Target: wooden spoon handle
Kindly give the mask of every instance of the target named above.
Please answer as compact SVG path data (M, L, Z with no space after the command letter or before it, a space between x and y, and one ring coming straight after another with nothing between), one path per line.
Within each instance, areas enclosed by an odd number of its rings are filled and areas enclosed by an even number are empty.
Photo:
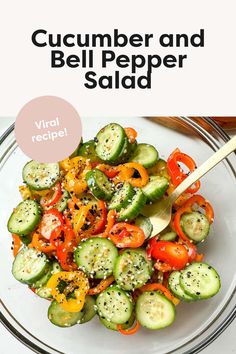
M170 196L171 202L172 203L187 189L198 180L214 167L236 149L236 136L235 136L231 139L215 153L206 161L186 178L174 191Z

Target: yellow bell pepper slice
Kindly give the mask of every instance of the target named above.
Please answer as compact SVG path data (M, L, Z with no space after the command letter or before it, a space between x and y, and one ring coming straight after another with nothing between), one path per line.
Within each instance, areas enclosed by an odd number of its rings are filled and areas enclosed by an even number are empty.
M75 209L73 212L72 219L73 226L73 230L77 233L80 231L84 224L86 220L86 218L90 209L91 209L91 205L89 203L88 205L82 206L81 206L79 210Z
M68 272L62 271L52 275L47 284L47 286L50 290L53 297L60 305L65 311L72 312L78 312L82 310L85 301L85 297L87 293L89 288L89 284L88 280L83 272L79 271ZM58 286L62 280L68 284L66 288L65 288L63 293L59 292ZM67 299L67 295L73 291L75 298Z

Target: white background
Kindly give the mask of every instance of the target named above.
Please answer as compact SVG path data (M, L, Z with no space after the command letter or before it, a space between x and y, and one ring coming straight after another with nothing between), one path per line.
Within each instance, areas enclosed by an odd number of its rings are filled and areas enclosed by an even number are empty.
M201 352L203 354L227 354L236 353L235 335L236 331L236 319L225 331L222 335L215 340L211 345ZM0 323L0 336L1 340L0 347L0 354L29 354L34 353L28 349L11 335ZM3 132L13 121L13 119L5 118L0 118L0 137Z
M0 43L1 47L0 64L0 116L15 115L26 102L36 96L52 94L60 96L70 101L78 110L82 116L105 116L176 115L235 115L236 108L235 93L236 71L235 63L236 57L235 22L236 0L171 0L167 1L159 0L125 0L113 1L109 0L91 1L72 0L68 2L61 0L43 0L39 1L25 0L9 0L2 3L0 14ZM180 53L188 53L188 58L183 69L156 69L153 74L153 90L107 90L97 89L89 90L84 87L84 69L73 68L50 69L50 47L38 48L31 43L31 34L40 27L51 33L112 33L114 27L125 33L153 33L157 35L164 33L184 33L191 34L199 32L200 28L205 28L205 48L165 48L153 45L149 48L134 48L120 49L119 52L132 53L154 53L162 55ZM68 48L67 53L80 53L79 47ZM99 49L95 54L99 57Z
M171 0L167 1L151 0L120 0L116 2L111 0L89 1L71 0L67 2L60 0L43 0L39 1L25 0L17 1L9 0L1 3L0 18L0 116L15 116L21 108L28 100L41 95L58 95L70 101L78 110L82 116L161 115L234 115L236 111L235 90L236 75L235 68L236 53L235 22L236 4L235 0L197 0ZM145 49L141 52L162 55L179 53L188 54L188 59L183 69L158 69L154 72L152 90L88 90L83 85L84 70L77 69L50 69L50 48L36 48L31 42L31 35L33 31L42 27L52 33L102 33L111 32L115 27L126 34L139 33L196 33L201 28L205 29L205 48L197 48L165 49L160 47ZM207 354L224 353L235 353L236 349L234 336L236 332L236 321L212 344L201 353ZM31 353L0 325L0 354L24 354ZM0 118L0 134L10 121ZM72 48L71 53L76 53L77 48ZM130 48L124 52L131 54Z

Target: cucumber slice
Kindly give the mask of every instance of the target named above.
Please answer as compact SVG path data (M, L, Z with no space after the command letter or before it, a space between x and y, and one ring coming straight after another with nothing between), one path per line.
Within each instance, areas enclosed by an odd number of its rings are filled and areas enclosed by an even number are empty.
M129 320L132 314L133 310L133 304L132 299L129 294L122 290L116 286L109 286L106 290L99 294L97 298L96 303L98 309L98 313L100 317L104 317L108 321L118 324L122 324Z
M120 211L121 209L126 207L131 201L132 198L134 194L134 190L132 186L128 182L124 182L124 184L116 191L111 200L109 204L109 209L115 209L116 211Z
M216 270L211 266L206 263L194 262L188 266L181 272L180 279L180 285L184 291L190 296L196 299L207 299L217 294L221 287L220 278Z
M60 176L60 172L59 165L58 163L40 163L36 161L32 160L31 160L24 166L22 174L23 178L23 179L31 189L38 190L50 189L58 180Z
M46 286L42 286L44 287L41 287L35 290L35 293L40 297L44 299L52 299L51 290Z
M55 274L61 271L62 271L62 267L60 265L57 261L54 261L52 265L52 274Z
M147 171L150 176L154 176L158 175L164 177L166 177L169 181L170 177L168 173L167 166L167 165L166 161L162 159L159 159L155 165L147 170Z
M80 320L78 322L79 324L83 324L89 321L95 316L97 311L96 310L96 303L95 299L91 296L87 295L85 299L85 303L82 310L80 311L82 316Z
M62 195L58 202L52 206L50 207L44 207L44 210L48 210L54 208L56 208L59 212L63 212L67 207L67 203L70 198L70 195L68 191L63 188L62 189ZM44 198L43 196L42 198Z
M160 236L159 239L160 240L169 241L173 241L175 240L177 236L176 232L172 231L168 232L167 232Z
M84 143L80 148L78 152L78 156L82 156L90 160L90 162L99 162L100 160L96 153L95 148L95 141L93 140L89 140L89 141Z
M68 191L64 189L62 189L62 195L58 202L52 207L55 208L60 212L63 212L67 207L67 203L70 197L70 195Z
M128 206L126 208L122 208L119 213L118 218L119 221L126 221L134 219L139 215L146 202L146 197L142 191L141 189L138 189L132 199Z
M181 287L179 282L180 274L182 274L178 271L175 271L171 273L168 279L168 285L171 291L175 296L181 300L188 302L196 301L195 300L195 299L187 294Z
M51 322L53 324L60 327L70 327L79 323L82 317L82 316L81 312L68 312L63 309L60 305L59 303L54 300L55 301L52 301L48 309L48 318Z
M114 331L118 331L117 326L117 324L107 320L103 317L99 317L100 321L106 328ZM133 311L131 316L130 319L123 324L122 323L122 328L125 329L129 329L133 324L135 320L135 312Z
M127 137L125 135L124 142L124 143L121 151L118 157L115 162L117 164L119 164L127 162L131 154L132 150L132 145L129 141Z
M42 298L47 299L53 298L52 297L50 288L47 287L45 282L45 284L44 285L38 288L36 288L36 294ZM63 270L62 269L59 263L55 261L52 264L52 268L50 274L50 276L48 280L50 279L51 275L59 272Z
M153 273L154 268L153 267L153 261L149 259L148 258L146 250L142 248L137 248L136 247L135 252L137 252L143 256L146 260L147 264L148 263L150 275L154 274ZM130 249L133 250L135 249Z
M10 233L18 234L24 236L28 235L31 232L36 228L39 223L41 219L41 210L40 206L36 201L32 200L26 200L18 204L18 205L14 210L9 218L7 226Z
M150 265L147 260L143 253L132 249L128 249L120 255L117 259L115 263L113 274L115 279L117 283L122 289L127 290L133 290L138 288L145 284L149 280L151 276Z
M99 199L105 200L109 200L112 198L113 192L114 192L112 183L108 180L107 176L101 171L97 169L95 169L88 172L87 172L86 176L86 180L89 188L95 197Z
M120 154L124 145L125 133L124 129L118 124L114 123L111 123L106 126L100 130L96 137L97 142L96 143L96 153L101 160L112 163L116 161Z
M48 263L48 269L45 275L44 275L39 279L35 282L34 283L32 287L36 289L43 287L46 283L47 285L48 280L51 278L52 274L52 270L53 268L52 263Z
M141 295L139 297L136 304L136 316L141 325L149 329L155 330L164 328L170 325L174 322L175 318L175 307L171 301L157 291L153 291L149 292L145 292Z
M48 260L45 254L36 250L33 248L23 248L17 255L13 263L12 269L12 273L16 280L31 285L41 278L47 273L48 269Z
M142 165L146 168L149 168L155 165L159 157L159 155L155 147L151 145L142 143L140 144L138 144L135 150L130 159L130 161L136 162L141 164Z
M110 240L103 238L93 237L79 244L75 252L75 260L79 268L83 270L89 277L98 279L102 279L112 274L115 262L118 255L118 250Z
M78 154L80 153L78 153L81 146L82 146L83 142L83 139L82 136L79 144L75 150L70 156L70 158L72 158L80 155Z
M135 225L139 227L143 230L145 235L145 239L147 239L151 236L153 228L153 226L149 218L142 215L139 215L135 221Z
M149 201L153 202L158 200L163 196L167 189L169 185L169 184L168 180L164 177L158 176L150 176L149 181L146 186L142 188L143 193L146 195L148 201Z
M200 213L200 212L195 211L190 213L186 213L181 216L181 226L185 234L192 240L197 243L202 241L203 240L208 236L210 229L210 224L206 216Z
M32 239L30 235L18 235L22 243L26 246L30 245L28 244L31 243Z

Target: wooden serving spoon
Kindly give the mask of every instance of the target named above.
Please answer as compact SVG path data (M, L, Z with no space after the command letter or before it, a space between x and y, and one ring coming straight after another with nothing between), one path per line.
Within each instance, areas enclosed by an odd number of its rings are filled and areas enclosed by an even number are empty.
M215 153L206 161L186 178L173 192L170 196L154 203L149 205L146 205L142 212L143 215L150 218L150 220L153 226L152 237L158 234L166 228L169 224L171 220L172 210L172 205L181 194L193 184L203 176L236 149L236 136L235 136L230 140Z

